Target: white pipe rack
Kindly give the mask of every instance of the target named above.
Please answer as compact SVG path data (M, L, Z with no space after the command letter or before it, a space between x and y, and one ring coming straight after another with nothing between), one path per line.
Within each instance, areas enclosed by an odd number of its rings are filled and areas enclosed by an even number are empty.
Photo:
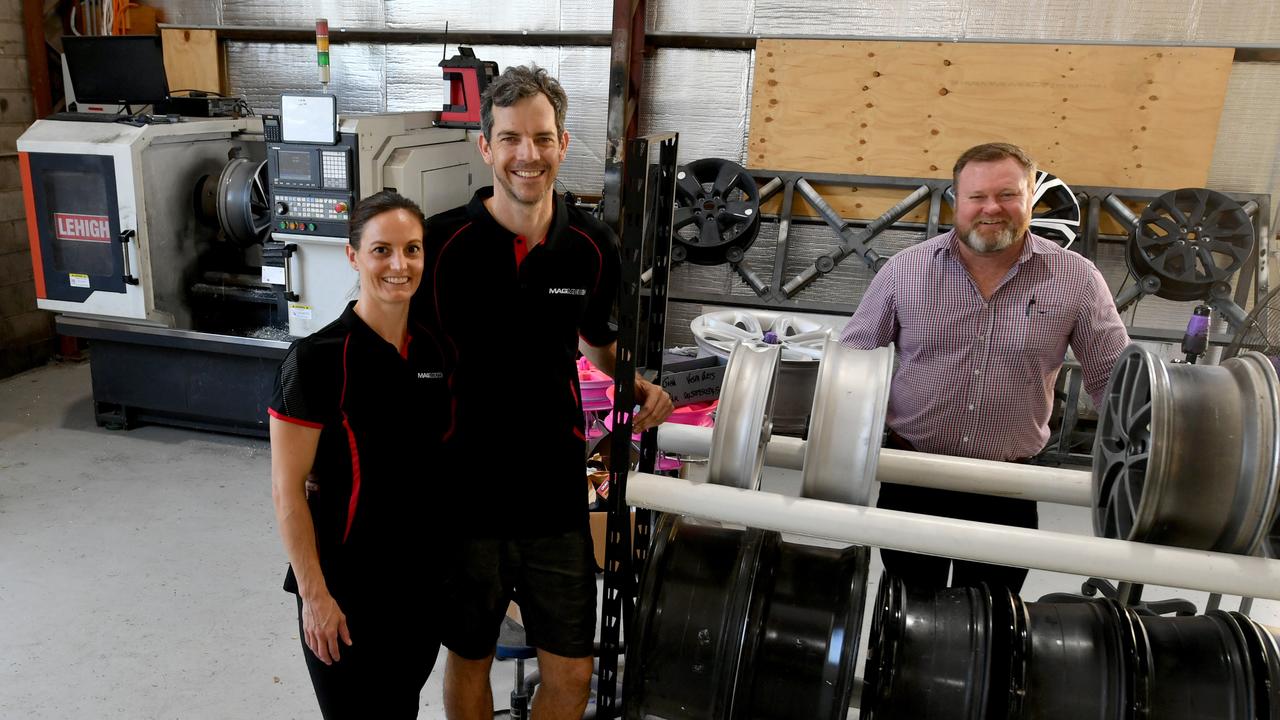
M1062 533L1011 527L791 497L765 492L740 489L634 472L628 476L626 501L631 505L804 536L961 559L1235 595L1280 600L1280 561Z
M1088 507L1092 504L1092 476L1090 472L887 449L881 449L875 479L881 482L927 487ZM658 445L663 451L702 456L709 456L712 433L710 428L666 423L659 426ZM788 436L773 436L766 447L765 463L771 466L799 470L803 469L806 441Z

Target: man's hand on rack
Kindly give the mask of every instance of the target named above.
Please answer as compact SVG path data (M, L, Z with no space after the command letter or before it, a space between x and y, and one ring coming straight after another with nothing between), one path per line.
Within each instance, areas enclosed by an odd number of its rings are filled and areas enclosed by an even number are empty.
M640 409L633 419L633 431L640 432L655 427L665 421L675 409L670 395L658 386L637 375L634 388L636 401L640 404Z

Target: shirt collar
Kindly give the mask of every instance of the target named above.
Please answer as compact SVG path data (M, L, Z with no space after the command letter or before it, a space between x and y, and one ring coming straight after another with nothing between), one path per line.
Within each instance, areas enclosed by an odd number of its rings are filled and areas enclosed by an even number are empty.
M468 217L474 221L489 225L491 230L506 233L510 238L514 238L516 234L503 226L493 217L484 203L488 198L492 197L495 191L494 186L487 186L477 189L467 207ZM567 209L562 195L553 192L554 205L552 219L545 242L550 242L560 237L568 226Z
M375 343L376 348L382 344L391 345L368 325L354 310L357 301L351 300L340 316L340 320L350 333L354 334L366 341ZM411 332L407 332L405 347L395 349L403 354L412 340Z

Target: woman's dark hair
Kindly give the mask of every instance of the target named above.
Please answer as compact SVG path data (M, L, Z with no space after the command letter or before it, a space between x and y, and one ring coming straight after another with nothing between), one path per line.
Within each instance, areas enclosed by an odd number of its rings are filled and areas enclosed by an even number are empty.
M411 213L425 229L425 215L416 203L392 190L383 190L359 201L352 210L349 219L349 244L358 251L365 227L373 218L386 212L402 209Z

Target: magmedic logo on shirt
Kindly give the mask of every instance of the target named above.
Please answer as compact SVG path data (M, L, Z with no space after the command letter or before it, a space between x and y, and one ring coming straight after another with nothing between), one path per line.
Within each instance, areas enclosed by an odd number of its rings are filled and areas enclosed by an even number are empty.
M549 288L547 292L550 295L565 295L584 296L586 292L585 288Z
M60 240L96 242L110 242L111 238L109 216L54 213L55 229L55 237Z

